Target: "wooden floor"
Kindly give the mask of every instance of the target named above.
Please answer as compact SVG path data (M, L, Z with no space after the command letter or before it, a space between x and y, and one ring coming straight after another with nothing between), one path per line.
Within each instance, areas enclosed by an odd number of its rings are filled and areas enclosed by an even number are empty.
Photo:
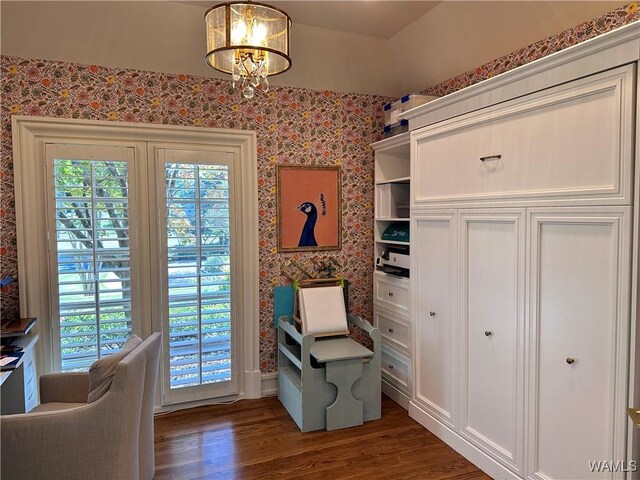
M275 396L258 400L245 400L229 405L201 407L155 417L156 455L156 479L178 479L182 480L208 478L215 479L314 479L333 480L344 479L389 480L412 479L485 479L490 478L409 417L405 411L387 397L383 397L383 416L381 420L368 422L362 426L329 432L324 431L301 433Z

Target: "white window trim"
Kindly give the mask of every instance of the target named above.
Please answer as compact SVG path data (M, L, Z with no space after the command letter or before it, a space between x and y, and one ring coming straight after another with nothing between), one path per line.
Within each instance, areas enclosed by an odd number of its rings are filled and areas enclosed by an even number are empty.
M242 232L240 280L245 292L238 317L242 322L242 365L244 381L240 385L240 398L259 398L261 394L261 376L259 362L258 273L257 159L255 131L200 128L175 126L23 116L12 116L13 154L15 179L18 261L21 317L34 316L40 318L35 331L41 335L36 348L38 372L51 372L50 360L52 352L50 325L47 319L51 318L50 311L47 238L37 236L36 231L46 231L45 142L64 142L89 143L97 141L131 146L136 149L136 158L148 163L152 144L179 147L215 144L238 148L240 159L237 176L242 185L239 228ZM145 337L153 331L160 331L160 324L145 322L142 333ZM149 285L154 285L153 267L142 273ZM151 193L145 175L139 175L139 187ZM149 305L152 318L157 319L158 305ZM150 231L151 225L141 225L143 230ZM153 261L145 261L145 265L154 265ZM155 199L149 198L150 206Z

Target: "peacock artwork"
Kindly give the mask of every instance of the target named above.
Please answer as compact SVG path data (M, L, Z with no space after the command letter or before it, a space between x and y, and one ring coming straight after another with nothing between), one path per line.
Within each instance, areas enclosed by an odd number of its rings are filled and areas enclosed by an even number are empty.
M341 195L340 188L341 172L339 167L288 165L277 165L277 188L278 252L318 250L332 250L341 248Z
M315 228L318 217L318 210L314 203L307 201L298 206L299 211L305 214L307 218L302 228L300 239L298 243L298 247L317 247L318 245L315 236ZM326 202L324 199L324 194L320 193L320 201L322 205L322 216L326 216Z

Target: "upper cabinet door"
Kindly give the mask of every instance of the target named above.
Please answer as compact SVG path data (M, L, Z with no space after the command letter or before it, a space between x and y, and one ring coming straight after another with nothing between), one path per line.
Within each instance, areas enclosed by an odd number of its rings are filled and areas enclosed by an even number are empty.
M412 205L425 204L453 205L486 203L515 205L592 204L631 204L633 116L634 81L633 66L624 66L455 118L412 132Z
M593 473L589 464L601 460L624 461L627 419L625 410L628 367L630 237L630 208L601 207L588 209L554 209L530 211L530 276L528 374L528 479L557 479L618 478L610 472Z
M523 400L524 276L525 234L524 210L496 209L461 212L460 217L460 262L461 388L461 435L515 472L521 474L523 455Z
M414 334L414 393L413 398L423 409L453 429L456 425L454 408L457 373L454 361L457 341L455 329L456 319L455 305L456 263L456 215L449 213L431 213L416 215L411 227L412 237L411 245L412 259L412 290Z

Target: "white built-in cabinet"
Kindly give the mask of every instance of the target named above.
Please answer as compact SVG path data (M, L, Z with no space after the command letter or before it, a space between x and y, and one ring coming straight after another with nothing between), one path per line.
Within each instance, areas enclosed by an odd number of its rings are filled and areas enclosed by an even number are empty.
M382 272L377 260L392 247L408 247L410 243L383 239L384 232L392 224L409 225L410 221L408 205L410 198L410 152L409 145L410 137L408 132L378 142L372 145L375 152L375 221L374 246L373 305L373 324L381 331L382 347L381 366L384 392L405 408L408 408L412 385L412 335L409 296L411 277L407 278ZM394 266L409 267L407 256L390 253L389 258L389 265Z
M409 414L495 478L567 479L635 478L633 461L638 459L638 437L625 411L638 401L637 319L634 307L637 303L638 229L633 220L639 193L633 191L637 128L636 113L637 63L640 52L640 29L638 25L623 30L623 40L613 41L611 35L561 53L410 111L411 147L411 271L409 315L412 319L413 384ZM591 472L590 461L613 461L618 471Z
M453 320L456 316L454 292L456 251L454 241L457 229L454 214L446 212L430 212L413 218L412 224L412 237L414 285L420 285L414 291L413 299L415 324L414 331L414 354L415 376L413 401L439 421L452 428L456 427L454 411L455 391L455 340L457 333ZM430 365L429 369L420 368L421 365Z
M458 243L460 263L458 282L460 298L459 305L460 345L460 398L465 400L461 403L460 418L460 434L479 448L491 454L518 473L522 466L522 438L517 434L522 431L523 400L524 276L525 252L525 215L523 210L495 209L494 210L460 211L458 221L460 235Z

